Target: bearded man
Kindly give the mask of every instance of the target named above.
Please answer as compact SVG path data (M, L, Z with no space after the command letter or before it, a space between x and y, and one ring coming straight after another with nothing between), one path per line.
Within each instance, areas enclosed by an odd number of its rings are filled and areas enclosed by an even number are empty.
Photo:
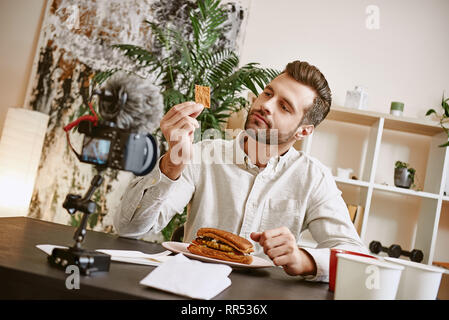
M155 169L145 177L139 177L132 181L124 195L120 211L114 218L114 225L119 235L127 237L140 237L150 231L157 232L163 229L177 212L182 212L186 205L191 203L184 229L184 241L189 242L194 239L198 229L204 227L219 228L252 240L256 247L255 255L268 256L275 265L283 267L287 274L315 281L328 281L330 248L339 248L368 253L352 223L345 203L330 171L316 159L293 148L295 142L311 134L329 112L331 104L331 91L325 78L318 68L304 61L292 61L282 73L271 81L253 103L247 117L244 130L232 140L208 139L193 144L193 134L199 124L196 118L205 107L194 102L186 102L172 107L161 120L160 127L169 145L168 151L159 160ZM308 228L318 245L314 248L302 247L297 243L301 233ZM212 153L214 161L207 161Z

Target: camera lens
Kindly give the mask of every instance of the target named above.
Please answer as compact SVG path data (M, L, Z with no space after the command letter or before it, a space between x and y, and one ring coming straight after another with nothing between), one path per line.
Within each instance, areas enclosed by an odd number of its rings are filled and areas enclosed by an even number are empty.
M134 174L138 176L142 176L147 174L151 172L154 168L156 164L158 157L158 147L156 141L152 135L148 134L145 138L146 146L144 149L143 153L144 159L145 157L144 162L141 168L142 169L138 171L134 171Z

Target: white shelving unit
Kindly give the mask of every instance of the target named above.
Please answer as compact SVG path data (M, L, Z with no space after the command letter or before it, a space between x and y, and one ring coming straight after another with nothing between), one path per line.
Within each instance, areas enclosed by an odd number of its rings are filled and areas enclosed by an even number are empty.
M373 194L380 192L390 194L403 195L409 197L417 197L420 201L419 214L413 244L413 248L422 250L424 254L424 263L432 264L435 250L439 222L443 201L449 201L449 196L444 196L444 191L446 179L446 170L448 163L448 148L441 148L437 146L447 141L447 136L437 122L404 117L400 117L387 114L341 107L332 107L330 113L324 121L332 121L362 126L368 129L367 147L363 155L364 169L359 180L345 179L334 177L338 186L358 189L358 204L364 207L364 216L360 235L364 243L368 245L366 237L373 201ZM421 135L429 137L431 141L428 154L423 187L422 191L400 188L375 182L376 172L383 169L378 167L379 154L385 130ZM314 134L294 146L308 154L311 153ZM311 241L305 237L303 245L314 245ZM320 126L315 131L319 132ZM388 246L391 244L382 244Z

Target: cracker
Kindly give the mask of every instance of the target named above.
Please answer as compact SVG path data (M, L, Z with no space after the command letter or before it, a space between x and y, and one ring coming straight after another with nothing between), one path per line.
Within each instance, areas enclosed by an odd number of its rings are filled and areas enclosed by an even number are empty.
M205 108L210 108L210 87L206 86L195 85L195 102L198 103L202 104Z

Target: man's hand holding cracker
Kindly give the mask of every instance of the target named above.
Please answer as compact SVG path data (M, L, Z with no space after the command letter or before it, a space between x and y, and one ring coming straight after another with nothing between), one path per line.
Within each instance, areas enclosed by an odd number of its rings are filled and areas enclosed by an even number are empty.
M204 107L203 105L193 102L186 102L177 105L171 108L162 119L160 125L161 130L168 144L168 150L161 160L160 165L160 170L168 177L173 180L176 180L181 174L187 162L191 159L192 155L194 131L200 126L196 118L202 111Z
M160 165L160 170L168 177L173 180L178 179L182 172L187 162L191 160L193 147L194 133L200 125L196 119L201 113L205 107L210 109L210 87L195 85L195 102L189 101L173 106L165 115L162 119L160 125L161 130L169 146L168 151L161 160Z

